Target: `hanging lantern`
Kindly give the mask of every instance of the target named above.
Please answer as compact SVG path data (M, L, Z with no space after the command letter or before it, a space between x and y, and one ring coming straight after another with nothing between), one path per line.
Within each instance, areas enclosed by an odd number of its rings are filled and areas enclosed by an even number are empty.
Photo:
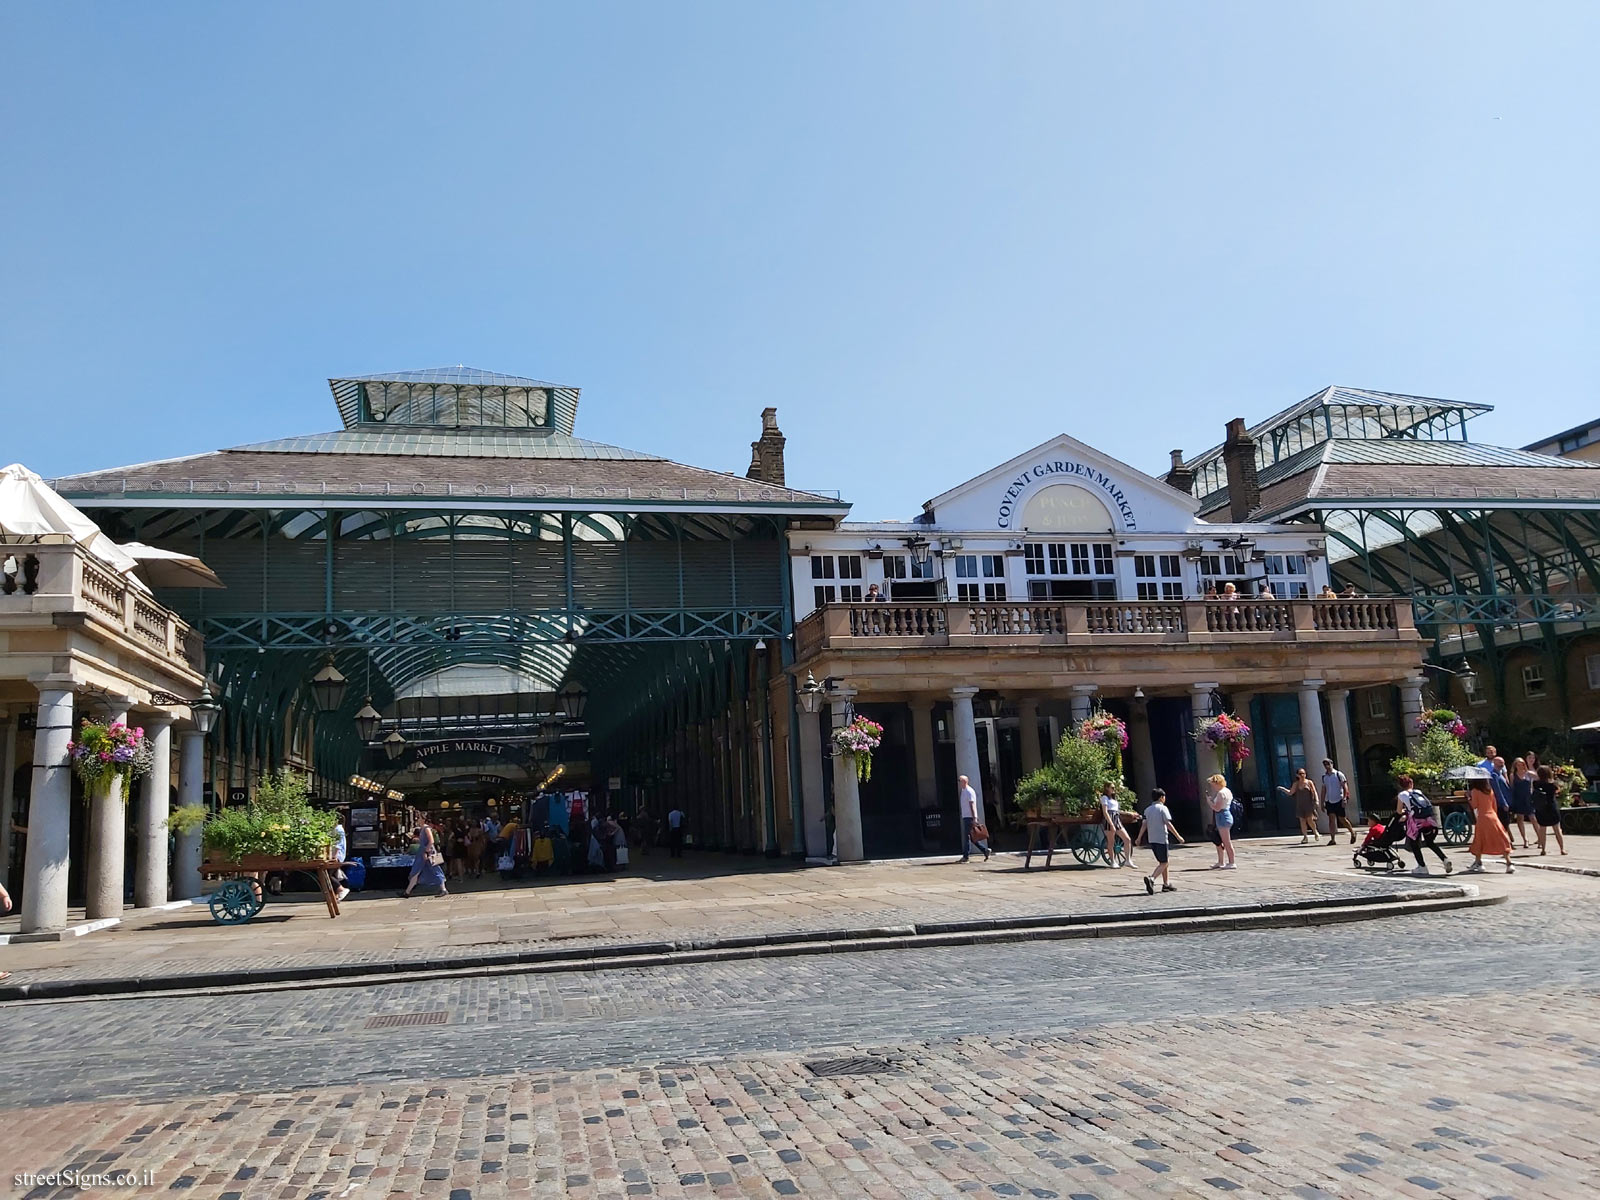
M336 710L342 701L347 685L345 677L335 666L333 655L330 650L323 668L311 679L311 687L316 708L320 712L327 713Z
M574 680L568 683L560 690L559 701L563 713L568 720L582 719L588 697L587 689L578 681Z
M364 705L355 715L354 721L358 735L364 743L370 742L375 739L381 727L382 715L373 707L370 694L366 699Z
M221 712L221 707L216 701L207 683L198 698L189 707L197 730L203 735L207 735L214 729Z
M382 744L385 754L389 761L396 761L403 753L407 744L405 737L396 729L384 739Z

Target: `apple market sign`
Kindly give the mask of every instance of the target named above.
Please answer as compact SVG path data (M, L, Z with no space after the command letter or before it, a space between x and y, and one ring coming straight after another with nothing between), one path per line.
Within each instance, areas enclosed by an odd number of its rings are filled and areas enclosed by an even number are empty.
M1005 492L999 507L997 524L1000 529L1009 529L1018 512L1018 500L1028 488L1039 481L1058 479L1062 482L1081 480L1097 487L1107 497L1126 531L1134 531L1137 527L1136 517L1123 489L1115 480L1097 468L1078 462L1067 460L1049 460L1037 464L1014 479Z

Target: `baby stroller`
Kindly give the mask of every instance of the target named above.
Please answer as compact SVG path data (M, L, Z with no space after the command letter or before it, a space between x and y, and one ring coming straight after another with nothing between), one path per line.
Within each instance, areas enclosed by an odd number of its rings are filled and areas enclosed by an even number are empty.
M1358 868L1381 867L1391 871L1406 865L1394 847L1404 839L1405 825L1403 819L1392 815L1385 824L1373 818L1363 842L1358 846L1353 855L1353 865Z

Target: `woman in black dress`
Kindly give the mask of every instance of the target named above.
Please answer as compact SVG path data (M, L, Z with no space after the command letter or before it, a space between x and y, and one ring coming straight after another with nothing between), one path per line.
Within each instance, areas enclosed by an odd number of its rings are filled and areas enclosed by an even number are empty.
M1510 815L1515 820L1517 833L1521 841L1521 848L1525 850L1530 848L1527 825L1533 824L1537 835L1537 826L1534 820L1533 794L1537 776L1536 771L1529 766L1524 758L1519 757L1513 762L1510 773L1511 790Z
M1547 833L1553 829L1560 854L1566 854L1560 819L1557 792L1551 768L1541 765L1538 769L1538 777L1533 786L1534 800L1534 819L1538 828L1537 837L1540 856L1546 855Z

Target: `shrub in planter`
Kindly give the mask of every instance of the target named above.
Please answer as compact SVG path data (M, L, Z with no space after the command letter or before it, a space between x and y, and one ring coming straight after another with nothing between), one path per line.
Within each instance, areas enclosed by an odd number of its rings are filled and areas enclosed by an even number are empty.
M267 855L297 861L316 861L328 857L337 818L334 813L317 810L310 805L308 780L297 773L283 769L261 781L254 798L246 805L224 809L205 822L203 839L205 848L233 861L248 855Z

